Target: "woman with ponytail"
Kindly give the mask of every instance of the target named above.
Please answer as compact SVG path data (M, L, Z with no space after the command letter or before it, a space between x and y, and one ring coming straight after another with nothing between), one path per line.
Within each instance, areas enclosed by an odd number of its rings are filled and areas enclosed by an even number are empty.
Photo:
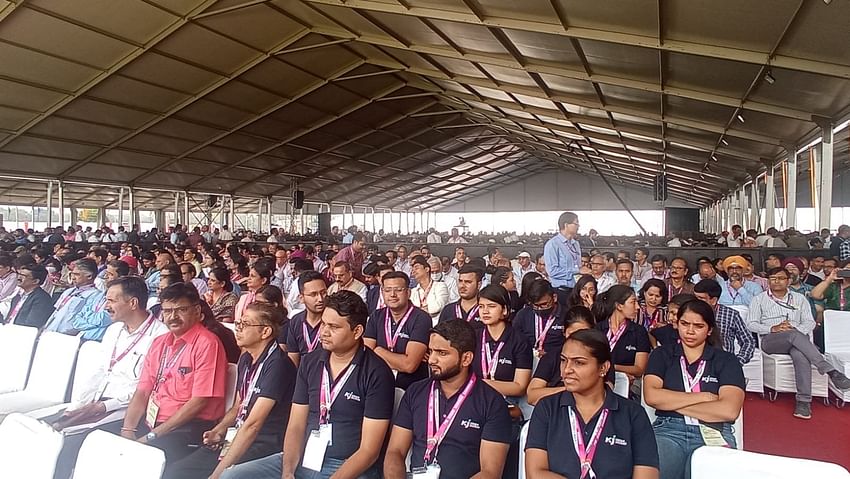
M615 370L625 373L629 376L630 381L642 376L645 371L651 347L647 331L644 327L635 322L639 309L635 294L631 287L622 285L615 285L599 296L594 304L594 312L598 320L597 328L607 336L612 355L612 359Z

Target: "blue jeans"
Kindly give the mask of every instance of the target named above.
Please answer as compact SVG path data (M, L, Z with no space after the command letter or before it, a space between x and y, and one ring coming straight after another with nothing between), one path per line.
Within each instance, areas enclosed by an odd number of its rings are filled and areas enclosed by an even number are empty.
M229 468L221 475L221 479L280 479L282 472L283 453L282 452L240 464ZM346 461L339 459L325 457L321 472L312 471L299 466L295 473L296 479L329 479L342 465ZM375 479L379 477L374 466L360 476L360 479Z
M683 418L658 417L653 425L656 437L659 459L660 479L685 479L690 478L690 458L694 450L705 445L698 425L686 425ZM730 447L734 448L736 444L732 429L732 424L725 423L720 433Z

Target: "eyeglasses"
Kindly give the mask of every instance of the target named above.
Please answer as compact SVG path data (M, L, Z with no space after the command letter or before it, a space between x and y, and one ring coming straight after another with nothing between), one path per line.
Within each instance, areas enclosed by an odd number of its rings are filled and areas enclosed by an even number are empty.
M783 276L771 276L767 279L772 282L780 282L788 280L790 278Z
M381 291L386 294L400 294L408 290L408 288L405 288L402 287L398 288L382 288Z
M233 323L235 331L241 331L246 327L266 327L269 325L261 324L256 324L248 323L244 321L236 321Z
M190 305L173 308L162 308L161 312L163 317L172 317L176 315L182 316L186 314L191 308L195 307L199 303L194 303Z

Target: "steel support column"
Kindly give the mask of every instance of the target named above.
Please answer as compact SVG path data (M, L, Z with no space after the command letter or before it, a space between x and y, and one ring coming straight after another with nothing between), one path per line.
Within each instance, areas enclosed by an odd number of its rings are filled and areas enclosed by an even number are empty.
M135 192L133 187L128 187L128 201L129 229L132 230L134 226L140 223L138 212L136 209L135 198Z
M65 198L64 197L64 184L61 180L58 183L58 202L59 220L59 224L64 230L65 226L64 215Z
M47 188L47 219L46 226L51 228L52 224L52 220L53 186L53 181L48 181Z
M827 228L831 229L831 214L833 190L833 152L834 148L833 139L833 126L831 121L827 119L816 119L816 122L821 129L822 141L818 148L814 151L821 153L816 158L817 186L818 209L817 210L818 220L817 229Z
M750 212L750 228L758 231L762 231L759 224L760 212L759 193L758 176L753 174L750 192L751 211Z
M773 226L775 226L775 195L774 172L774 165L771 161L765 164L767 168L765 178L766 187L765 202L765 210L764 231Z
M234 199L233 195L229 195L229 203L230 209L229 207L228 222L228 226L232 234L234 228L235 222L235 212Z
M119 187L118 201L117 205L118 207L118 224L119 226L123 225L124 215L124 187Z
M175 225L180 224L179 211L179 192L175 192L174 195L174 221Z
M184 217L182 223L187 230L189 230L190 218L189 195L188 191L183 191L184 199Z
M263 219L262 221L263 211L263 206L264 200L265 199L261 198L258 201L258 214L257 229L257 233L263 232L262 231L262 227Z
M796 227L796 221L797 179L797 168L796 147L787 148L787 170L786 181L787 185L786 196L786 228Z

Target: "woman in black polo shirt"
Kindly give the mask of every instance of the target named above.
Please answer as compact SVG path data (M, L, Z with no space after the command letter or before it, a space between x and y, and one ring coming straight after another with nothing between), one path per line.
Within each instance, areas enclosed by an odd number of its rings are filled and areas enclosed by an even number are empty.
M588 273L580 277L567 300L567 307L571 308L575 306L583 306L589 309L592 308L597 296L597 283L594 277Z
M703 301L694 300L683 303L677 314L677 329L681 342L659 347L651 355L644 380L644 395L647 404L656 408L657 417L654 427L658 443L661 479L679 479L690 476L690 456L695 449L704 445L736 447L732 425L740 413L745 395L745 381L741 365L733 354L723 351L719 346L719 334L713 309Z
M566 391L541 399L535 408L530 424L527 438L525 464L527 477L538 479L550 477L622 479L654 479L658 477L658 456L654 435L647 416L639 404L619 396L606 387L605 378L611 367L611 357L606 336L598 330L579 330L569 336L561 353L563 364L562 373Z
M563 380L561 376L561 350L556 353L546 354L540 361L535 369L527 390L527 400L530 405L534 405L543 398L563 391ZM569 338L572 333L580 330L593 328L596 324L590 310L582 306L573 306L567 313L564 323L564 339Z
M635 322L638 314L638 305L635 294L631 287L623 285L615 285L605 292L600 294L594 306L594 311L599 322L596 327L607 335L612 356L613 365L615 370L628 374L630 381L643 376L651 347L646 329Z
M480 318L485 327L477 335L477 344L473 366L476 374L500 393L513 401L525 394L531 376L532 362L532 351L527 343L508 321L511 310L510 296L505 288L492 284L481 290L479 297L479 310Z

